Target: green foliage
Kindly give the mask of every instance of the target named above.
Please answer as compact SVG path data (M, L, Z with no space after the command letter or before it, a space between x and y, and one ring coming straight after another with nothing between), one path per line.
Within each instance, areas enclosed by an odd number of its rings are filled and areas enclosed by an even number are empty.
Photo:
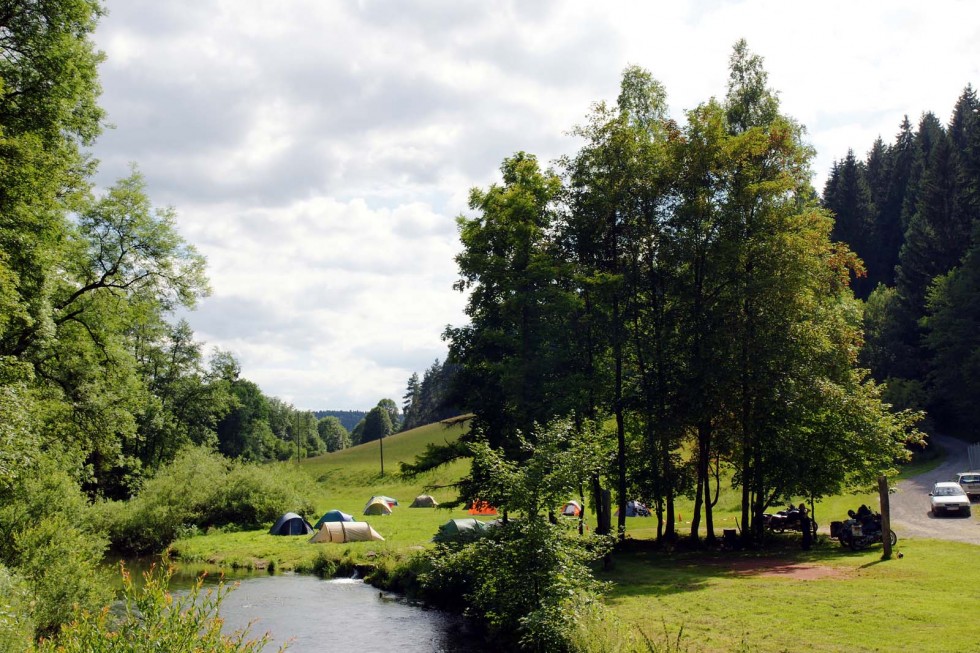
M27 583L18 575L0 564L0 649L9 653L23 653L31 650L35 634L31 607L30 592Z
M78 528L69 517L61 514L43 518L13 535L14 547L17 551L17 568L30 588L33 600L32 615L37 635L50 635L69 619L74 605L93 610L107 603L110 597L109 585L99 565L107 543L94 533Z
M166 651L170 653L259 653L267 643L268 636L250 640L248 628L229 634L222 634L222 621L218 615L220 604L231 588L221 583L214 589L204 589L202 576L186 595L176 596L167 591L172 571L153 568L145 574L142 584L136 585L127 572L123 571L123 605L118 616L107 608L97 611L76 608L73 621L55 638L41 642L37 653L149 653L153 651Z
M365 443L385 438L394 432L394 427L390 418L390 413L386 408L379 404L368 412L364 419L364 425L359 442Z
M568 630L561 616L569 601L587 602L596 600L603 587L592 576L590 564L604 553L608 543L603 537L580 537L569 522L550 523L545 514L559 507L575 488L591 475L599 463L591 450L591 432L581 433L568 422L559 422L538 430L534 448L524 442L527 453L524 464L515 465L485 443L473 444L474 468L483 480L480 495L504 510L520 513L520 517L489 528L480 539L462 538L438 545L430 560L431 568L421 573L422 597L446 606L456 604L461 596L468 612L500 639L517 641L527 650L557 651L568 650Z
M190 526L203 530L209 527L231 525L237 528L253 528L273 521L286 511L295 511L312 516L314 508L309 498L312 488L310 479L288 466L265 467L230 461L217 454L201 448L188 448L147 482L138 496L125 503L110 503L102 506L113 547L121 552L145 553L162 551Z
M326 416L319 419L317 423L317 428L320 438L324 443L328 452L344 449L351 446L350 435L336 416Z

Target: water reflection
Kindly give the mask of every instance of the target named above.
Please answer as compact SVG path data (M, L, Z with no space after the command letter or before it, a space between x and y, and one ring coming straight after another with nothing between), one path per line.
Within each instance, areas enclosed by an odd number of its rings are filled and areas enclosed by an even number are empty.
M402 653L424 653L447 652L475 653L487 651L467 630L463 621L455 616L407 604L397 598L355 580L323 580L308 576L285 574L276 576L254 577L239 581L241 585L224 599L220 610L228 631L243 628L251 623L251 634L256 637L268 631L271 644L264 650L276 651L282 643L288 643L288 652L299 653L330 650L355 650L361 653L398 651Z
M386 652L396 650L400 653L487 653L495 649L483 644L460 617L410 604L394 594L382 592L358 580L346 579L321 580L317 577L290 573L271 575L264 571L219 569L211 565L181 564L175 568L169 588L176 593L186 592L203 572L207 572L205 583L209 585L222 581L238 587L226 595L219 610L227 633L250 625L250 638L255 639L268 632L271 638L263 653L274 653L283 643L288 644L287 653L300 653L355 650L359 653ZM138 585L142 574L153 564L161 565L158 559L129 559L124 563Z

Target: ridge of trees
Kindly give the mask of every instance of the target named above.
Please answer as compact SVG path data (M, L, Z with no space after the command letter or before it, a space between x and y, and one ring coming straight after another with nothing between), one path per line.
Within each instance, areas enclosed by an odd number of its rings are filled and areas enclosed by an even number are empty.
M866 274L854 278L855 293L865 301L866 340L861 359L888 388L886 398L898 406L926 409L935 427L974 438L979 411L975 399L980 391L980 311L980 252L980 102L969 84L959 97L945 126L931 111L923 114L915 128L905 116L891 145L878 138L862 161L851 151L833 165L823 192L823 203L835 216L834 237L850 246L864 261Z

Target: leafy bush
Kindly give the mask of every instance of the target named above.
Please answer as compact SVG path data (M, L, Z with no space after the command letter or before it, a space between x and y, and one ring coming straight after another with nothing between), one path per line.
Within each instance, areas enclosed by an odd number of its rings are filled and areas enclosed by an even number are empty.
M83 531L76 527L63 515L56 514L16 533L13 539L18 555L18 571L25 579L33 597L33 618L37 635L50 635L69 619L74 605L92 609L107 603L111 597L111 590L107 579L97 564L102 560L106 544L105 540L90 532Z
M10 653L22 653L31 649L34 638L34 626L31 613L30 598L29 590L25 581L17 575L0 564L0 650Z
M107 526L113 547L120 552L141 554L162 551L182 534L222 526L255 527L272 521L288 510L312 515L315 506L307 497L312 494L310 478L287 466L269 467L231 461L216 453L200 447L186 449L170 464L160 469L154 477L146 482L141 493L128 502L103 504L100 513Z
M429 560L430 567L419 572L423 599L444 607L465 605L465 612L483 625L496 638L518 643L523 649L561 652L576 650L564 616L570 604L588 605L597 601L605 586L593 577L590 564L604 554L611 542L605 537L579 536L570 522L551 523L545 515L565 500L594 472L599 457L592 454L593 433L576 429L569 421L559 421L539 431L536 446L525 445L528 457L519 464L505 459L484 443L471 444L475 469L481 469L481 494L509 513L519 513L522 518L491 527L478 539L462 538L439 544Z
M171 571L152 569L144 575L144 583L138 589L128 573L123 569L124 605L121 616L115 617L107 607L97 612L82 609L76 610L73 621L54 639L43 641L38 648L38 653L147 653L162 651L169 653L259 653L267 642L267 636L250 641L247 628L228 635L221 634L222 621L218 615L219 605L231 588L220 583L216 589L203 590L203 577L199 580L187 595L176 597L168 592Z

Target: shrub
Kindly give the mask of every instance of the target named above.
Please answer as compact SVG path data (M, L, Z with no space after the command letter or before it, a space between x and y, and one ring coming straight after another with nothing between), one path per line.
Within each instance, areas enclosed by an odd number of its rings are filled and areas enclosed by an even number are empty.
M51 635L70 618L73 606L92 609L107 603L112 596L108 580L98 565L102 559L106 544L105 540L76 528L64 515L55 515L44 519L14 535L14 541L18 554L18 571L24 577L33 597L33 619L37 635Z
M56 638L41 642L37 653L147 653L161 651L169 653L259 653L267 642L267 636L251 641L247 628L227 635L221 633L222 622L218 615L219 605L231 588L220 583L216 589L203 590L203 576L186 595L177 597L169 593L168 586L171 572L153 568L145 574L142 586L137 588L128 573L123 569L123 608L119 617L115 616L106 608L96 612L80 609L75 612L74 619Z
M30 599L29 590L25 581L17 575L0 564L0 650L10 653L22 653L31 649L34 638L34 626L30 608Z
M140 494L127 502L106 504L99 511L107 525L113 546L118 552L142 554L162 551L182 534L203 531L213 527L253 527L270 522L288 510L312 515L314 506L308 498L312 482L300 472L284 467L263 467L252 464L229 461L217 453L199 447L186 449L170 464L160 469L154 477L146 482Z

